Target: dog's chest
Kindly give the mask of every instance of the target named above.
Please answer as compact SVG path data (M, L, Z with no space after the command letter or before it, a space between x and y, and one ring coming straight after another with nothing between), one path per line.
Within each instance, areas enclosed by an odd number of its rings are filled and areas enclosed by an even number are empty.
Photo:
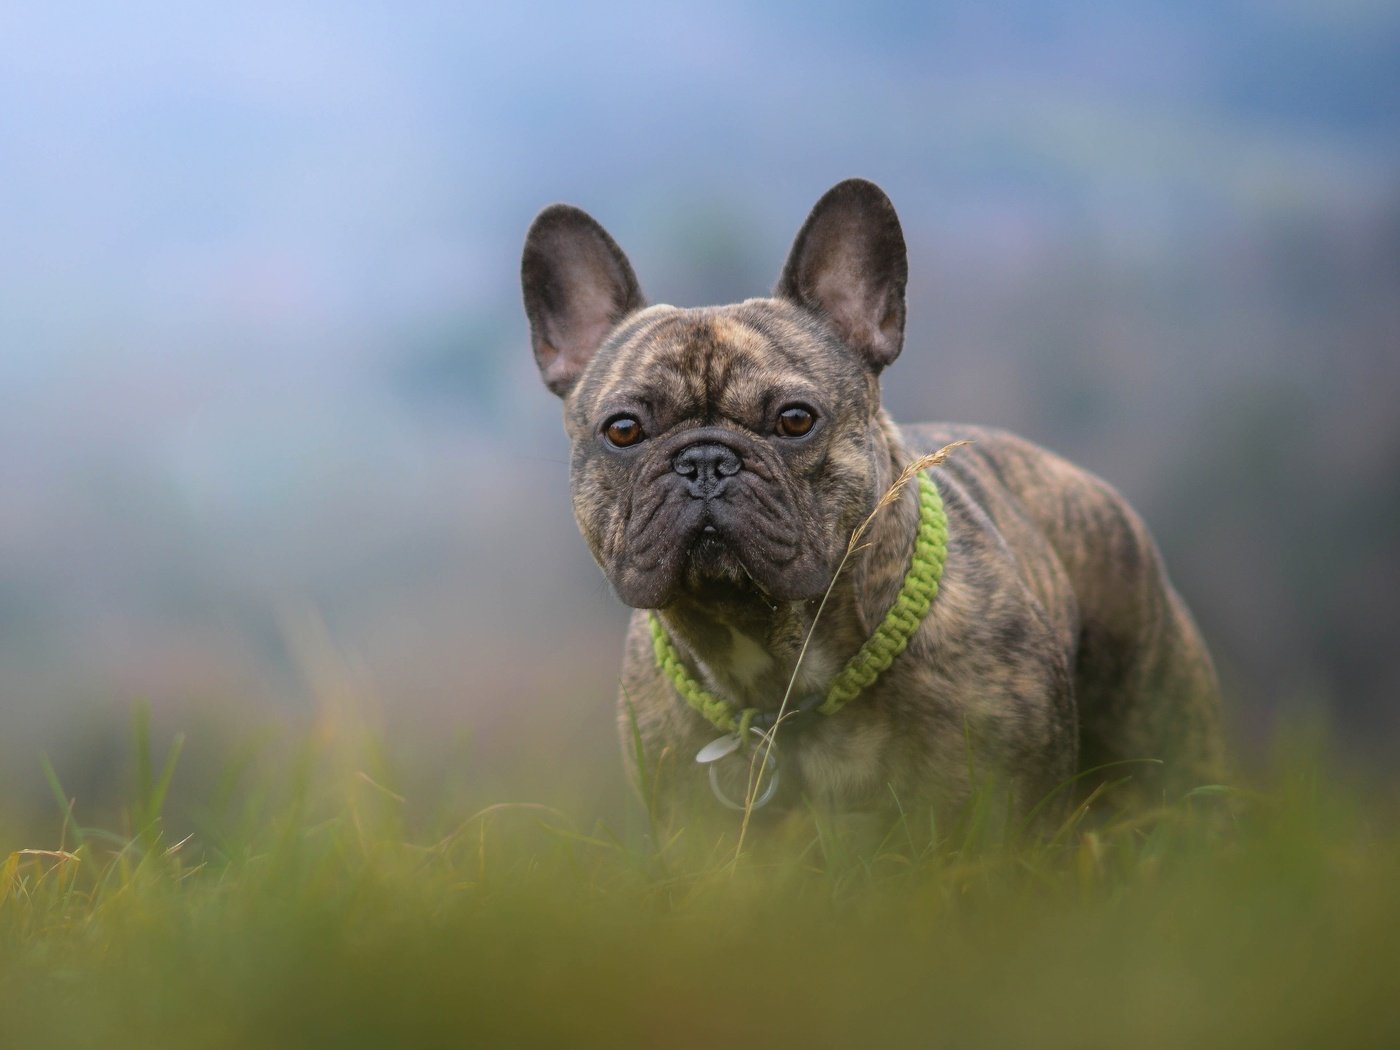
M879 789L883 780L884 756L889 740L889 730L883 722L865 719L847 718L838 716L804 734L793 746L784 750L785 757L795 766L805 793L810 798L827 803L848 803L871 795Z
M844 661L821 645L807 647L794 677L763 645L745 633L731 628L728 649L711 669L715 684L741 705L771 710L788 693L786 711L804 710L778 737L782 764L800 784L803 794L812 799L831 803L850 802L870 794L881 786L890 731L883 719L864 717L848 709L829 716L810 710L822 701Z
M731 637L726 663L726 671L744 693L753 692L774 670L775 662L770 653L754 639L732 627L728 629Z

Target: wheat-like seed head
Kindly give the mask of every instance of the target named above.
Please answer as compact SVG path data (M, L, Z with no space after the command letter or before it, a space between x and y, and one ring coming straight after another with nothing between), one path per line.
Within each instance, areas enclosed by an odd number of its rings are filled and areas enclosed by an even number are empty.
M847 548L848 555L854 551L864 533L880 512L892 504L907 485L923 471L939 465L957 448L972 444L970 440L962 439L950 443L935 451L919 457L907 464L898 476L884 492L869 515L853 532Z

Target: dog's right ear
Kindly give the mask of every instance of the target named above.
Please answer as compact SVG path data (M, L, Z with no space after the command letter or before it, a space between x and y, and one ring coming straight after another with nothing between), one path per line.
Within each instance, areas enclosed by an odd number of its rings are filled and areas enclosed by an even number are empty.
M534 355L545 384L559 397L566 396L609 331L627 315L646 305L630 263L610 235L590 215L570 205L556 204L541 211L526 235L521 267L522 290Z

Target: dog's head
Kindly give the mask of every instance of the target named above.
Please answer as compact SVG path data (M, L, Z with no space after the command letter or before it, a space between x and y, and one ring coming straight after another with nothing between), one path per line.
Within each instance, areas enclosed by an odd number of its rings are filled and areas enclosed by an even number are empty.
M576 519L595 557L623 601L637 608L664 608L683 595L702 601L752 597L791 602L820 596L830 581L850 533L878 498L879 373L901 350L905 317L906 251L897 215L885 194L870 182L849 179L822 196L797 236L772 297L708 308L647 307L632 268L612 237L586 213L564 204L545 208L528 231L522 261L523 294L536 362L546 385L565 401L565 426L572 441L571 486Z

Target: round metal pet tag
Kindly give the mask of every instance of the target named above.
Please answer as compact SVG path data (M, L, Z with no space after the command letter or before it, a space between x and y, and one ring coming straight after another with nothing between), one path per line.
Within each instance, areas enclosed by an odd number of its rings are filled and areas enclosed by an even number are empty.
M762 768L762 773L754 793L752 808L757 809L767 804L775 795L780 780L777 747L768 747L768 738L764 730L751 726L750 731L757 739L752 748L739 751L739 737L732 735L713 742L697 755L697 761L705 761L709 766L709 778L712 791L719 802L731 810L742 811L750 791L750 777Z

